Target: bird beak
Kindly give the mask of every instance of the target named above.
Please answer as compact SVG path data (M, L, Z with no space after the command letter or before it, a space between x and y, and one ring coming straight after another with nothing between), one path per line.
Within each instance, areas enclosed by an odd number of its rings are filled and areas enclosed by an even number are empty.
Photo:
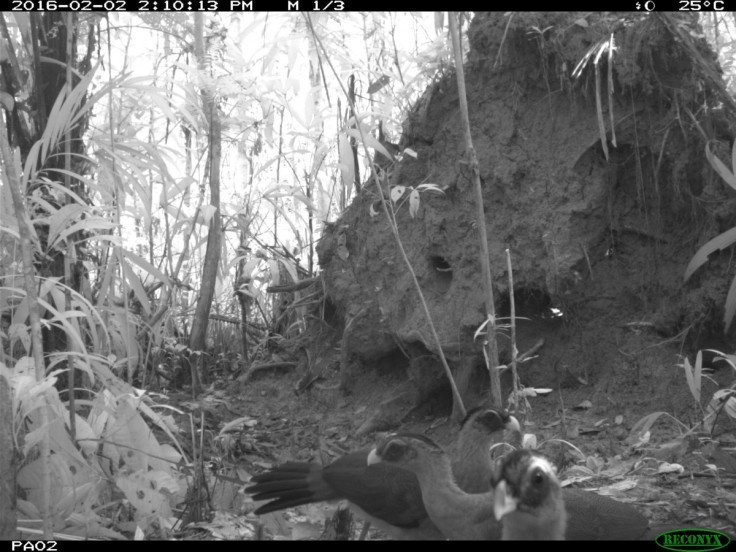
M519 421L513 416L509 416L509 420L508 421L505 425L505 429L508 430L517 432L521 433L521 429Z
M494 513L496 520L500 521L504 516L516 510L518 502L519 501L507 493L506 482L502 480L496 486L494 490Z
M370 451L370 452L367 458L367 465L372 465L381 462L381 458L380 457L377 453L375 448Z

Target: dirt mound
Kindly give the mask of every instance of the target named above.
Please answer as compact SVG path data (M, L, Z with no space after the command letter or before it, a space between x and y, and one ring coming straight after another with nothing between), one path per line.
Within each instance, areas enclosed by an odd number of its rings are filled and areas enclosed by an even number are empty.
M718 92L707 76L719 70L705 41L673 39L669 26L676 19L597 14L477 14L469 29L470 45L466 73L473 140L480 164L494 284L501 317L508 300L505 249L512 251L516 300L528 321L521 321L517 348L522 352L543 336L547 340L538 357L521 375L526 385L569 389L572 395L608 397L600 403L671 410L679 416L692 402L682 401L684 377L676 367L677 355L704 344L719 345L723 302L729 282L725 260L714 262L688 286L682 286L684 268L699 244L736 223L736 203L705 160L703 138L692 123L696 119L726 146L729 123L718 104ZM445 194L420 191L420 206L413 216L405 199L394 202L401 239L421 285L444 350L456 370L463 395L471 402L484 381L482 350L472 336L484 318L477 226L464 150L454 74L447 74L428 90L405 123L400 148L411 148L418 157L402 156L385 182L386 190L429 183L443 187ZM418 397L394 389L384 406L405 413L444 384L436 362L421 360L436 353L423 311L384 217L376 207L378 195L370 183L335 225L328 227L318 250L328 297L341 317L343 388L351 390L360 372L384 364L407 372ZM571 70L582 59L579 77L571 78ZM509 352L508 338L500 336L500 349ZM605 149L601 142L601 123L607 128ZM608 54L612 36L616 50Z

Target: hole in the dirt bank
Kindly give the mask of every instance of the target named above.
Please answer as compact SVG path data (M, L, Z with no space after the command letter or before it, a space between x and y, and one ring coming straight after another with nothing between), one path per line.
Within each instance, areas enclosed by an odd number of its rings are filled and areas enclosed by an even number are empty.
M380 376L384 376L400 374L404 374L408 366L409 362L404 353L399 348L378 358L373 364L376 373Z
M429 258L430 268L431 269L433 289L442 293L448 291L452 282L453 275L451 266L445 257L437 255L434 255Z
M562 309L557 306L553 305L549 295L543 291L537 289L523 288L517 288L514 293L516 317L539 318L546 320L556 320L561 319L564 315ZM510 313L510 306L508 296L502 299L499 309L501 316L509 317Z
M325 298L324 305L324 313L323 317L324 321L331 325L337 325L339 322L337 309L334 304L329 298Z
M523 316L538 315L550 309L551 305L551 300L548 294L540 290L531 288L515 288L514 295L515 308L517 316ZM500 300L499 311L503 316L509 316L510 310L509 296L505 296Z
M452 411L453 399L451 390L449 384L439 386L428 396L426 401L418 411L418 415L440 415L449 417Z

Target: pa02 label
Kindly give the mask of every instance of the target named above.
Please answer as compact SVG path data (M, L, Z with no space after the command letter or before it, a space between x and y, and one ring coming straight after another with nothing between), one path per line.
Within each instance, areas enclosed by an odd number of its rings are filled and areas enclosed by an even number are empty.
M659 546L668 550L682 552L713 551L723 548L729 544L731 540L729 536L718 531L706 529L682 529L665 532L660 535L654 540Z

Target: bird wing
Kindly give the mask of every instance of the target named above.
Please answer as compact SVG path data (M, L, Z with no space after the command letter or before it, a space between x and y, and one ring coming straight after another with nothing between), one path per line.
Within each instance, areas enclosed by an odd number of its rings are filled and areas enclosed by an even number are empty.
M324 469L323 477L340 496L357 505L371 516L388 521L393 525L404 528L419 527L428 517L424 504L418 480L413 473L398 467L384 464L367 465L368 450L344 456ZM362 468L356 469L354 463L360 463L362 455Z
M563 495L568 516L566 540L636 540L642 537L647 531L649 527L648 520L637 510L632 506L595 493L576 489L564 488Z

